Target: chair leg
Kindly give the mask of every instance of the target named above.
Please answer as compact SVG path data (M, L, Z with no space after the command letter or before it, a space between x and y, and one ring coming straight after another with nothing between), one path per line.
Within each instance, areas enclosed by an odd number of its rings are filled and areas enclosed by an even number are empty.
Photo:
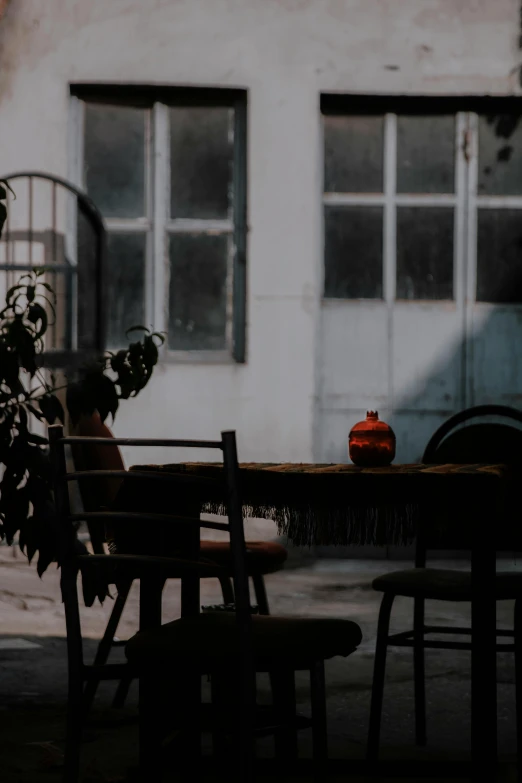
M178 681L179 695L179 704L182 710L182 723L181 734L183 758L181 764L182 771L181 780L188 781L198 780L200 776L202 726L201 725L201 705L202 699L201 684L201 671L188 666Z
M211 687L212 721L212 734L213 756L219 769L223 769L227 759L227 744L225 738L225 729L228 717L226 712L227 694L223 674L218 670L213 670L210 675Z
M61 588L65 609L67 633L68 687L66 735L63 774L63 783L77 783L79 778L81 738L84 720L83 681L83 655L81 635L81 628L77 594L76 573L64 573L66 568L62 567Z
M390 616L395 595L386 592L382 597L378 623L371 701L369 727L367 747L367 761L371 763L377 761L379 749L379 745L386 661Z
M298 759L298 741L297 730L295 725L296 711L295 673L293 669L279 668L270 672L270 679L274 706L276 714L276 721L281 720L285 727L277 731L274 738L275 742L275 754L277 759L288 761Z
M117 630L132 584L132 581L121 585L117 585L117 596L106 628L103 636L99 644L94 661L94 666L102 666L107 662ZM92 679L87 682L84 694L84 710L87 715L92 705L100 680L98 679Z
M162 782L162 764L161 731L162 727L161 712L158 708L161 691L154 673L147 671L142 671L139 680L139 775L141 783L149 783L153 781Z
M83 705L82 685L81 681L69 687L68 703L67 708L67 719L65 748L63 774L63 783L76 783L79 778L81 741L84 718Z
M234 592L232 582L229 577L219 577L223 598L225 604L230 604L234 603Z
M312 723L314 779L315 783L327 783L328 777L327 765L328 761L328 747L327 724L325 678L324 661L320 660L314 663L310 671Z
M515 685L516 707L516 724L517 746L517 782L522 783L522 600L518 598L515 602L514 615L514 632L515 654Z
M148 627L161 624L162 593L166 580L162 579L149 581L142 580L140 586L140 631ZM125 703L133 677L127 676L120 681L113 700L113 708L119 709L123 707Z
M116 690L112 703L112 707L116 709L120 709L124 707L133 678L131 677L123 677L120 681Z
M426 709L425 686L425 659L424 636L424 621L425 599L421 598L414 598L414 646L413 650L414 656L414 683L415 705L415 727L416 745L421 746L426 745Z
M255 768L256 746L255 728L256 718L256 675L253 667L253 663L243 659L239 665L239 678L238 687L239 707L236 714L238 723L235 735L238 741L239 761L237 769L239 783L254 783L256 776Z
M256 572L251 575L252 581L254 588L256 600L258 607L259 615L269 615L270 613L264 578L262 574Z

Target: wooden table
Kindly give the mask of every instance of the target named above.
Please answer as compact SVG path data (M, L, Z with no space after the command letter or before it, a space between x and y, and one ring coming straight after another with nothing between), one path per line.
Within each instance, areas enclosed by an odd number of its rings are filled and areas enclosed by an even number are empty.
M472 779L494 781L497 759L496 652L496 604L493 586L496 569L496 552L502 539L501 548L517 550L516 531L501 523L512 476L510 469L502 465L393 465L388 468L362 469L352 465L278 465L242 464L241 469L241 491L245 515L274 519L282 532L299 545L410 544L423 521L437 519L434 509L449 509L451 519L458 517L469 538L473 594L472 615L471 691L472 695ZM179 463L174 465L134 466L142 470L191 473L216 477L223 476L221 465L202 463ZM190 498L203 512L226 513L224 497L204 495ZM159 491L156 483L153 502L164 511L183 501L165 490ZM199 580L185 588L185 597L192 612L199 603ZM186 542L191 553L198 545L195 540ZM138 510L135 497L131 502L133 510Z

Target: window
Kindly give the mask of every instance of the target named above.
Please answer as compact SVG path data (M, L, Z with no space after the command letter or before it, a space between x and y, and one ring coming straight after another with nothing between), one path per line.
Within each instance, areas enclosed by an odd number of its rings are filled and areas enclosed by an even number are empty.
M522 125L519 105L462 99L460 107L457 99L369 99L323 96L324 168L324 295L326 299L406 301L450 301L458 299L494 303L522 303Z
M243 91L182 89L160 91L143 88L107 88L104 92L85 87L73 89L79 107L82 142L81 173L83 187L102 213L108 232L107 288L108 292L107 344L111 349L126 343L125 332L131 325L142 324L167 333L166 349L173 356L245 361L246 105Z

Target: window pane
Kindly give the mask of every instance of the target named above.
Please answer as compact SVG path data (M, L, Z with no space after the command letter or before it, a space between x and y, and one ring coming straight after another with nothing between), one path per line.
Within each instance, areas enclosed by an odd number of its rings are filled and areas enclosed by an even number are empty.
M398 116L397 121L397 193L454 193L455 147L455 116L447 116Z
M522 303L522 211L509 209L478 209L477 251L477 301L497 303Z
M141 109L91 104L85 104L85 146L84 157L86 189L89 195L105 217L132 218L145 216L144 184L145 180L145 111Z
M443 208L405 207L397 209L397 299L416 300L445 300L453 298L453 263L454 217L452 208Z
M233 158L233 133L232 129L233 111L227 108L209 107L199 108L171 108L170 113L171 214L172 218L227 219L231 206L231 193Z
M383 192L383 152L384 120L383 116L340 116L326 115L322 118L324 123L325 163L324 186L325 192Z
M170 236L169 248L170 258L169 323L168 337L169 348L173 350L218 350L226 348L227 259L231 238L226 235L188 234L176 234Z
M382 280L382 257L383 211L381 207L325 207L325 298L334 298L357 299L361 298L376 299L382 298L383 287Z
M108 260L107 267L108 289L107 305L108 311L108 348L119 348L128 344L128 339L125 334L126 330L134 326L144 324L145 314L144 306L146 235L142 233L128 234L118 234L110 233L108 240Z
M498 115L494 117L480 116L479 121L479 156L478 193L485 195L522 195L522 124L520 116L512 115Z

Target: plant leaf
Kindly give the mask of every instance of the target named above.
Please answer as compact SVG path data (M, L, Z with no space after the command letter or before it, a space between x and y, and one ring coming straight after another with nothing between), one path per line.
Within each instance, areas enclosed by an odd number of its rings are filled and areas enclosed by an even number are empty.
M48 319L47 314L43 307L38 303L32 303L28 309L27 319L36 326L40 321L40 327L36 330L35 337L38 338L44 335L47 329L48 323Z
M50 393L45 395L38 399L38 402L43 415L48 424L53 425L57 419L63 424L65 419L63 407L59 399L54 394Z
M14 294L18 291L22 290L24 288L24 284L18 283L10 288L7 293L6 296L6 302L9 306L12 302L12 298Z
M118 407L118 397L114 382L101 372L87 374L82 385L84 403L88 410L82 412L88 413L92 407L98 412L102 421L105 421L109 413L114 417Z
M27 442L32 444L45 446L48 445L48 440L44 437L34 433L28 432L27 437Z
M5 186L5 187L14 197L16 200L16 195L9 183L8 180L4 179L0 179L0 183ZM5 199L7 196L7 192L6 195L2 197L0 197L1 198Z
M5 224L7 217L7 209L5 205L1 201L0 204L0 237L1 237L4 224Z
M35 360L36 350L33 337L29 331L25 328L21 317L16 316L7 327L7 340L9 345L18 353L20 366L24 369L33 377L37 369Z
M142 331L148 333L149 333L150 330L146 327L142 325L135 325L126 330L125 334L127 336L133 332L136 331Z

